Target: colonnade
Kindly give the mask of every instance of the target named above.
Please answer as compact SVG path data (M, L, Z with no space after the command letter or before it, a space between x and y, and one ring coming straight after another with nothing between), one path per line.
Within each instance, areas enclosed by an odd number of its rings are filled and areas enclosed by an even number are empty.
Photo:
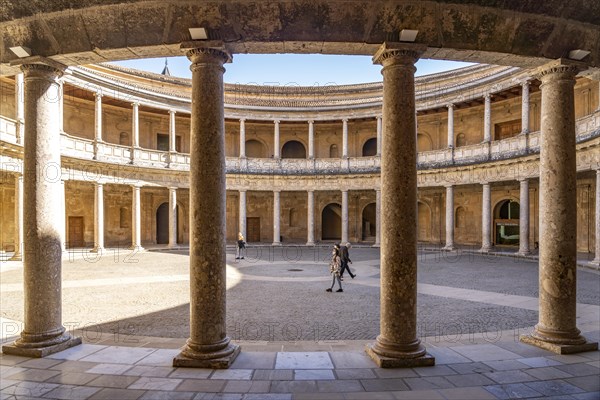
M435 361L417 337L417 161L414 77L415 63L427 47L423 45L385 42L372 59L383 66L383 105L381 141L381 189L376 195L380 198L381 292L380 335L365 350L380 367L409 367L433 365ZM173 361L174 366L216 368L228 368L241 350L226 335L225 236L225 173L223 65L232 59L224 47L194 41L186 50L191 63L192 79L190 202L190 336L180 354ZM47 58L22 59L25 89L23 202L25 255L24 267L25 326L20 338L3 348L4 353L40 357L81 343L81 339L72 337L61 324L61 223L57 211L63 209L64 187L60 180L43 179L39 166L60 165L59 103L45 100L58 88L63 66ZM560 353L584 351L597 348L597 343L589 343L580 334L576 324L576 289L575 194L575 132L573 87L580 65L561 60L540 68L539 77L542 81L542 133L540 175L540 276L539 321L533 334L522 338L526 342ZM141 247L140 226L140 186L133 186L133 247ZM447 248L453 247L454 209L447 214ZM102 184L96 184L96 220L101 218ZM139 104L134 103L134 134L133 147L137 146ZM348 190L342 192L342 221L348 217ZM454 186L448 186L446 205L453 208ZM489 204L489 182L483 182L484 208ZM278 244L279 221L274 217L274 244ZM308 203L314 218L314 192L308 192ZM175 190L170 190L170 215L174 214ZM280 192L274 193L274 213L279 212ZM525 180L521 184L521 199L526 199L528 184ZM342 233L342 240L347 240L347 228ZM347 138L342 153L347 156ZM280 123L275 121L276 139ZM315 242L309 233L306 242ZM97 224L98 240L102 224ZM489 223L488 209L483 215Z

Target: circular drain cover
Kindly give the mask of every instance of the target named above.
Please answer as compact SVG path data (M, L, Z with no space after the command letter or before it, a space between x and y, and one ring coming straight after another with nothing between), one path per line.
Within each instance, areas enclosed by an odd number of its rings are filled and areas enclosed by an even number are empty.
M300 272L304 270L302 269L294 268L296 269L288 269L288 271L295 272Z

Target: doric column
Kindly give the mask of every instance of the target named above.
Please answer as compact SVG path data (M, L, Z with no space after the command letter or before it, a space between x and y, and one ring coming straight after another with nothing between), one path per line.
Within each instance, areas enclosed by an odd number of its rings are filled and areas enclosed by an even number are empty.
M377 115L377 156L381 156L382 142L382 117Z
M482 195L482 230L481 228L482 236L482 246L480 250L482 252L489 252L492 246L491 239L491 227L492 223L491 202L491 187L490 183L483 183L482 186L483 190Z
M177 367L226 368L230 366L239 352L239 346L232 344L226 334L226 263L225 220L226 201L225 152L223 65L231 58L224 48L196 47L186 52L191 62L192 81L190 176L190 337L182 351L172 362ZM191 44L203 46L202 42L192 42Z
M484 142L489 142L492 140L491 123L491 94L487 93L484 97Z
M409 367L434 365L434 358L429 356L417 336L417 168L416 123L414 81L415 63L427 46L421 45L394 43L384 43L372 60L383 65L383 143L381 165L381 203L382 217L381 240L381 301L380 333L375 342L367 345L366 351L379 367Z
M177 227L178 223L177 206L177 187L169 187L169 235L168 248L177 248Z
M314 223L315 215L314 193L313 189L308 191L307 208L307 245L315 245L314 234Z
M530 81L526 81L521 84L522 88L522 111L521 113L522 119L521 123L522 127L521 133L524 134L529 133L529 116L530 88Z
M15 176L15 200L14 241L15 251L11 259L14 261L22 261L24 252L23 249L24 244L23 239L23 175L19 174Z
M280 156L280 121L278 120L274 120L274 158L279 160Z
M531 335L521 337L521 341L561 354L592 350L597 349L597 343L587 343L576 325L576 313L577 239L576 157L574 95L575 77L581 64L561 59L539 68L537 77L541 82L541 114L540 159L539 173L540 177L539 202L540 217L539 278L539 321Z
M22 145L24 142L24 74L20 73L15 76L15 97L16 119L16 137L17 143Z
M341 243L345 243L349 241L349 232L348 234L349 226L349 211L348 190L342 190L342 210L341 223L342 227L341 238Z
M246 158L246 147L245 149L246 138L245 123L246 119L241 117L240 122L240 129L239 150L239 157L242 158ZM244 236L245 238L245 234L244 232Z
M446 188L446 213L445 211L446 219L446 243L443 249L450 251L455 249L454 244L454 186L448 185Z
M529 219L529 179L523 179L518 182L520 182L520 200L519 241L519 248L518 255L530 255L529 238Z
M99 91L94 93L95 99L95 121L94 128L95 126L94 147L94 158L97 159L99 155L100 150L98 145L103 142L102 135L102 95Z
M24 230L25 256L23 264L24 306L24 327L19 339L2 348L3 353L31 357L43 357L81 343L81 338L72 338L62 325L61 276L62 253L61 242L61 217L64 222L64 215L56 211L62 209L61 192L61 171L59 117L59 103L48 99L56 99L59 91L59 80L65 68L62 64L39 57L31 57L31 64L26 63L21 66L24 76L24 109L25 123L24 166Z
M274 191L273 214L273 245L281 245L280 228L280 191Z
M94 207L94 248L90 251L94 252L101 253L104 251L104 208L103 183L94 183L95 188Z
M62 133L64 132L64 81L60 79L59 84L59 132Z
M60 192L59 199L60 197L59 212L60 216L59 221L59 234L60 238L61 250L63 252L67 251L66 246L67 242L66 229L66 179L67 178L63 177L60 180L59 192Z
M308 124L309 122L308 139L308 158L310 159L314 159L314 121L309 119Z
M454 147L454 104L449 104L447 105L448 113L448 119L447 136L447 140L448 148L450 148Z
M135 153L139 147L139 103L135 101L132 105L132 129L131 162L135 161Z
M596 185L595 208L595 257L592 263L596 265L600 265L600 169L596 169Z
M136 250L143 250L141 243L141 187L133 184L132 189L132 240L131 249Z
M348 155L348 120L349 119L346 118L342 119L343 124L342 137L342 157L347 159Z
M246 190L240 190L239 193L239 232L241 232L243 236L247 239L247 225L246 227L247 219L247 199Z
M177 151L176 146L176 111L174 110L169 110L169 153L173 153Z
M381 234L381 191L380 189L376 189L376 235L375 242L374 246L380 246Z

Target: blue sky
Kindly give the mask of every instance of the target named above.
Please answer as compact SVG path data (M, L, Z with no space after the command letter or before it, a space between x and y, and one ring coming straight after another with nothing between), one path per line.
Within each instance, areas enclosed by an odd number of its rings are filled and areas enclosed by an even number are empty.
M229 83L285 86L283 85L319 86L335 84L339 85L357 83L381 81L381 65L373 65L371 57L363 56L277 54L262 55L252 54L235 54L233 63L225 65L226 70L224 81ZM458 68L473 64L469 63L423 59L418 61L416 75L419 76ZM163 70L165 58L155 58L153 59L131 60L118 62L114 64L159 73ZM168 64L171 75L190 78L189 61L186 57L173 57L168 59Z

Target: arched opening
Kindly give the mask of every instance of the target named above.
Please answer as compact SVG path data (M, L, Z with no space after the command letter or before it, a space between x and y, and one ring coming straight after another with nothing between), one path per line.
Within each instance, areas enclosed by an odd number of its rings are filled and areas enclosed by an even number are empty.
M418 201L418 211L417 209L418 217L417 223L418 233L418 241L431 241L431 211L429 207L424 203Z
M519 245L519 217L520 207L517 201L510 199L499 201L494 210L494 234L495 244L500 245Z
M130 145L129 140L129 134L126 132L121 132L119 136L119 144L124 146L128 146Z
M459 133L456 138L456 147L461 147L467 145L465 133Z
M267 153L265 147L262 142L252 139L245 142L245 152L247 157L252 158L267 158Z
M156 214L156 244L169 244L169 203L164 201L158 208ZM180 219L179 210L179 205L176 206L177 222L175 225L177 242L180 243L181 239L179 236L179 223Z
M433 150L433 145L430 137L426 134L418 133L417 136L417 146L418 152L428 151Z
M377 152L377 139L375 138L371 138L366 141L363 146L362 151L362 155L363 157L376 156Z
M332 144L330 147L329 152L329 157L332 158L339 158L338 146L336 144Z
M376 203L370 203L363 209L362 216L362 241L374 241L376 234Z
M322 212L322 240L341 240L341 230L342 226L341 215L341 206L335 203L331 203L324 208Z
M285 143L282 148L281 154L281 158L295 158L297 159L302 158L306 158L306 150L303 144L298 141L292 140Z
M455 215L455 228L464 228L466 224L466 212L464 208L460 206L456 208Z

